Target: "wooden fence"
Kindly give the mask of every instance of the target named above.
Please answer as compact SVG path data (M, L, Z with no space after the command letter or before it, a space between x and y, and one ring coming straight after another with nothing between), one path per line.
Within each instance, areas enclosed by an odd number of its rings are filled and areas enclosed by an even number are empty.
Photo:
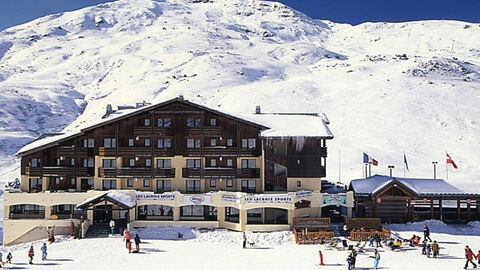
M382 227L381 231L374 230L364 231L350 231L350 240L355 241L366 241L373 237L376 232L379 235L382 240L388 239L390 236L390 231Z
M331 221L329 217L327 218L294 218L293 221L293 227L297 229L297 230L301 229L306 228L313 231L314 230L329 229L330 227L330 223Z
M313 232L306 230L302 230L298 231L294 228L294 234L296 243L299 244L318 244L322 242L322 238L324 240L329 240L334 238L334 232L330 231L321 231Z
M369 231L372 230L379 230L382 228L381 223L381 219L379 218L345 218L345 223L347 226L347 230L349 231L353 229L357 230L362 228Z

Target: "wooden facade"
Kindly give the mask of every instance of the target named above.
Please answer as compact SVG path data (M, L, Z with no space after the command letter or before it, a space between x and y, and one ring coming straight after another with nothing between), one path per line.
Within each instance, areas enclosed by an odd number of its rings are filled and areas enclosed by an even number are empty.
M41 179L44 186L40 189L54 191L60 190L79 191L85 188L77 182L89 179L100 181L109 178L114 179L131 178L156 179L258 179L264 182L261 189L255 191L287 190L287 177L321 178L325 176L327 150L325 138L314 137L302 139L301 146L298 138L262 138L261 131L269 128L264 126L192 103L181 98L177 98L166 102L136 110L123 116L108 115L102 123L84 129L77 134L22 153L21 166L21 173L28 181L24 191L39 192L39 187L31 184L37 178ZM155 163L160 159L167 159L181 156L185 164L188 159L200 159L201 165L188 166L182 163L181 171L171 166L160 166ZM243 159L255 159L256 164L242 163Z

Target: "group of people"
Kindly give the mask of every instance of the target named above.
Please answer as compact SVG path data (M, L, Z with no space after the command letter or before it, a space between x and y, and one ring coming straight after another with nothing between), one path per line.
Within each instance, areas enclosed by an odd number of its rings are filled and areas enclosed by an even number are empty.
M6 260L4 263L3 259L3 255L0 251L0 268L1 268L7 263L11 264L11 260L13 257L11 253L12 252L9 252L6 258Z
M477 268L477 265L472 261L475 259L479 260L477 262L480 266L480 249L477 254L476 256L473 251L472 251L468 245L466 246L465 247L465 252L466 262L464 268L465 269L467 269L470 262L473 266L473 268Z
M381 247L383 247L381 243L381 238L377 232L375 232L373 236L369 239L369 247L372 246L372 248L375 241L376 247L376 248Z
M47 246L44 242L40 249L42 253L42 261L48 260L47 259ZM29 250L28 253L29 260L29 264L33 264L33 259L35 254L33 245L32 245ZM11 263L12 256L10 252L7 256L7 262Z
M128 230L126 228L124 231L124 236L123 238L126 243L126 248L127 248L129 253L139 253L140 249L140 245L141 241L139 236L138 233L136 234L134 238L135 246L135 250L132 251L132 245L131 236Z

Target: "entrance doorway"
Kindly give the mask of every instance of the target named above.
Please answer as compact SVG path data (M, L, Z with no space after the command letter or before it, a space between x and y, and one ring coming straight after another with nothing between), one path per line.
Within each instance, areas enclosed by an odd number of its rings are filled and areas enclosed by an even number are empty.
M112 205L98 205L100 206L95 206L93 210L93 223L108 223L112 218Z
M346 207L333 205L328 205L330 206L326 206L322 207L322 217L330 217L331 221L331 223L341 223L344 221L344 217L346 214Z

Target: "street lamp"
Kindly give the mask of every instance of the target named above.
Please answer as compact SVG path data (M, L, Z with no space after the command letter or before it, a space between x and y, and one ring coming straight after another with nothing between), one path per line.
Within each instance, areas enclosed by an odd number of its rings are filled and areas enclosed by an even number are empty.
M436 161L432 161L434 172L434 179L436 179L436 165L439 163Z
M390 177L392 177L392 171L394 167L393 165L389 165L388 168L390 172Z

